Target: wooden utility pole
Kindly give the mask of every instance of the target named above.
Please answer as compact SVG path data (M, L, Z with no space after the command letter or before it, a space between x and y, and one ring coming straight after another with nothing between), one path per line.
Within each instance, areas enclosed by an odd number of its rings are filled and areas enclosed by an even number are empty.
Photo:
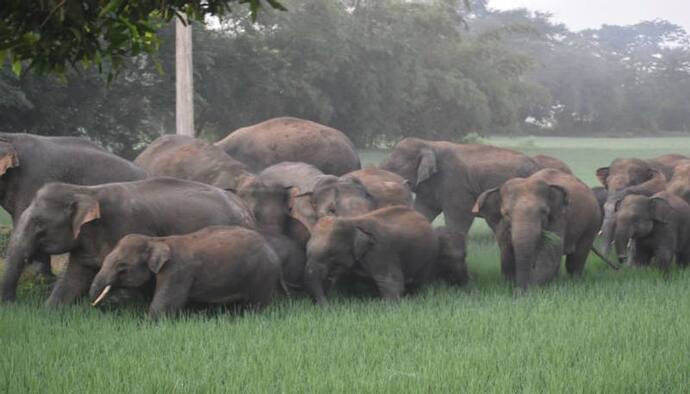
M192 46L192 27L188 20L186 26L179 18L175 18L176 22L176 108L176 134L181 135L195 136L194 123L194 102Z

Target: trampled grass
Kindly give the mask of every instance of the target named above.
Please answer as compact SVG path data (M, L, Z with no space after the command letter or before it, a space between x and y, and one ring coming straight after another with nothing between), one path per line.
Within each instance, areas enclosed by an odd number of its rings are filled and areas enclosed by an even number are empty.
M179 318L151 324L143 319L143 305L116 311L97 311L85 302L54 312L42 307L48 289L27 283L22 287L18 304L0 306L0 392L36 392L514 392L685 392L690 379L690 271L674 271L667 279L650 269L613 271L593 256L582 279L574 280L563 276L554 284L516 299L499 273L498 251L484 226L473 226L469 258L473 282L463 290L438 284L406 298L398 305L389 305L376 300L338 296L328 308L315 308L303 295L279 301L261 313L242 315L190 312ZM690 139L678 140L668 147L653 140L628 142L625 149L610 148L596 140L566 140L553 147L548 139L535 138L523 151L549 153L564 159L580 174L586 174L617 156L651 156L672 151L690 153ZM365 152L365 161L378 160L380 153ZM519 140L497 140L501 144L520 144ZM585 182L595 184L592 175Z

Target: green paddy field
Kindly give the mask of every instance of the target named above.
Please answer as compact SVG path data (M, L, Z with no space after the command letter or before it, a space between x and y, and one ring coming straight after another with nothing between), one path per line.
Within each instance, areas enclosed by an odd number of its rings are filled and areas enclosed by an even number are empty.
M16 305L0 305L0 392L13 393L102 393L113 392L138 393L280 393L310 393L545 392L552 393L581 392L627 393L636 392L687 392L690 382L690 271L674 270L668 279L653 270L631 268L615 273L597 258L591 257L583 280L571 280L564 275L552 285L516 299L499 273L498 250L486 225L477 222L471 232L468 261L473 278L471 285L462 289L436 285L393 306L373 299L339 296L326 308L316 308L305 295L279 301L260 314L239 314L190 312L179 318L152 323L143 320L145 304L107 313L90 307L86 301L55 312L42 307L49 289L30 280L24 281ZM563 159L585 183L595 186L594 170L617 157L649 157L672 152L690 154L690 138L585 139L526 137L522 138L493 138L486 142L531 153L546 153ZM386 153L367 150L361 154L366 163L377 163Z

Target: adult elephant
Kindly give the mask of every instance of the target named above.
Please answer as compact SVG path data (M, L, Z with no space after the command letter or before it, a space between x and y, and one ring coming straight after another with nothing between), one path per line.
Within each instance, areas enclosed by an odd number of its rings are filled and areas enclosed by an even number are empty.
M596 176L609 193L604 208L604 220L602 226L603 243L602 252L607 254L611 245L614 241L615 225L616 221L615 214L615 207L626 195L635 194L650 196L666 189L667 181L671 179L676 167L690 158L677 154L669 154L646 160L635 158L617 158L607 167L602 167L596 170ZM617 255L621 255L625 245L616 245Z
M21 216L10 239L2 290L2 301L11 301L15 299L18 280L27 258L37 253L48 254L70 253L66 269L56 284L48 301L48 305L53 306L70 303L87 291L92 280L106 256L123 236L134 233L155 236L163 236L189 233L211 225L241 225L252 228L256 226L253 216L240 199L233 194L212 186L186 180L164 177L137 181L90 186L82 186L63 183L49 183L40 189L30 205Z
M566 163L559 159L551 156L542 154L534 155L533 159L544 168L551 168L556 169L568 174L572 174L572 170L570 168Z
M475 211L490 222L495 223L494 232L501 251L501 262L502 272L505 277L515 280L519 291L525 291L529 286L544 284L556 277L560 267L561 256L566 255L566 269L569 274L577 276L581 275L601 222L601 216L597 201L590 189L576 177L554 169L543 169L526 178L517 178L509 180L499 188L490 189L483 193L476 202Z
M361 168L360 160L353 144L346 135L339 130L310 121L291 117L281 117L268 120L261 123L236 130L223 139L214 143L228 154L249 166L252 171L257 173L269 166L285 161L302 162L313 165L325 173L338 176Z
M236 190L246 180L254 176L246 165L230 157L221 149L202 140L188 136L176 135L166 135L155 139L133 162L146 171L151 176L167 176L196 181L212 185L224 189Z
M381 208L396 205L412 206L413 196L407 181L397 174L375 167L367 167L367 168L351 172L340 177L330 176L322 177L314 187L311 197L311 203L315 210L317 217L330 216L337 216L348 217L360 215Z
M45 184L51 182L63 182L81 185L94 185L104 183L137 180L146 177L145 172L130 162L106 151L99 146L83 138L69 137L49 137L26 134L0 133L0 205L10 214L13 224L17 224L21 215L30 204L37 191ZM52 278L49 255L39 253L28 257L33 261L40 261L42 274Z
M474 218L472 209L476 200L482 192L492 188L498 187L508 180L515 177L526 177L541 169L540 165L528 156L516 151L488 145L460 144L441 141L431 141L415 138L405 138L397 144L389 156L380 166L382 169L396 173L408 181L416 195L414 207L431 221L443 212L448 230L459 235L466 235Z
M690 160L682 162L675 167L673 175L669 181L668 181L666 190L675 195L683 199L690 204Z

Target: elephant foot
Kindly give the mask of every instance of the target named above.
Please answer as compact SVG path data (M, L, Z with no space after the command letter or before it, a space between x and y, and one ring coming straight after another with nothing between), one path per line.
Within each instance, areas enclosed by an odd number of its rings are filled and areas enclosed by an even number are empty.
M513 289L513 297L515 298L519 298L525 296L527 293L527 289L524 289L520 287L517 287Z

